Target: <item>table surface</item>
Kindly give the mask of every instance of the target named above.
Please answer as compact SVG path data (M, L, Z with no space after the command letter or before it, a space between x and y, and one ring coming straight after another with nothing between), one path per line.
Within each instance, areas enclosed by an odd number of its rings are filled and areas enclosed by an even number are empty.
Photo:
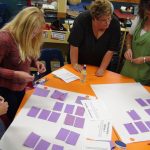
M70 83L66 83L60 79L55 77L51 74L50 74L45 77L49 80L44 84L47 86L48 86L61 89L70 91L75 92L86 94L90 95L95 96L95 95L90 86L90 84L101 84L120 83L132 83L136 82L132 79L110 71L106 71L105 75L102 77L96 77L95 74L97 68L92 66L87 66L87 79L85 83L82 83L78 80L74 81ZM150 139L149 141L143 142L134 143L130 144L127 145L127 150L150 150ZM27 90L27 91L21 104L18 110L18 112L21 110L25 103L28 99L31 94L32 94L33 90ZM68 64L63 67L64 68L79 76L80 76L80 73L76 72L71 66L71 65ZM113 141L118 140L119 140L119 137L115 130L113 128L112 139ZM144 87L150 92L150 87L146 86L144 86Z

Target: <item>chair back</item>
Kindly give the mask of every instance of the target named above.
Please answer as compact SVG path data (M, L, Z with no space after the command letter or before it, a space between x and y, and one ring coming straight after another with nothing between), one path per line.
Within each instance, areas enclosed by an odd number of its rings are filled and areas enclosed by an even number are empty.
M0 3L0 28L2 28L5 23L7 23L10 17L10 14L9 9L7 5L8 4L2 3Z
M46 66L46 74L50 73L52 71L51 62L52 61L54 61L55 60L60 62L60 67L64 65L64 60L61 50L57 48L46 48L41 50L41 55L39 60L41 60L45 62Z

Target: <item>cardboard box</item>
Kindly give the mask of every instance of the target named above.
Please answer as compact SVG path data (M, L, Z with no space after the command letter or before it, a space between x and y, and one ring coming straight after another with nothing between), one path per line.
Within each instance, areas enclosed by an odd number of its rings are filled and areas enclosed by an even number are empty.
M43 42L60 43L64 43L67 44L68 42L67 41L70 33L69 28L70 27L66 24L64 24L64 27L68 30L66 31L49 30L44 30L43 33Z

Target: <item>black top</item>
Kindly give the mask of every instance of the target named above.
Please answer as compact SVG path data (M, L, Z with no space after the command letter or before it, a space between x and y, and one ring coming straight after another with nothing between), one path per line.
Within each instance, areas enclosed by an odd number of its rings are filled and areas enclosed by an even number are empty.
M79 48L79 52L78 61L79 64L88 64L96 66L99 66L105 54L108 50L113 51L118 50L120 38L120 25L118 20L113 16L109 26L100 38L98 39L95 38L92 28L92 18L89 11L84 11L86 12L81 13L75 20L68 40L69 44Z

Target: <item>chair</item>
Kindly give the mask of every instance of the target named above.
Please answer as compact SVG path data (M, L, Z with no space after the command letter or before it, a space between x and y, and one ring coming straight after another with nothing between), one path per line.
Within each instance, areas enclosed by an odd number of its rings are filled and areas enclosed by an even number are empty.
M0 3L0 28L3 27L4 24L7 23L10 17L10 14L9 9L7 5L8 4L2 3Z
M125 46L126 36L128 32L129 31L125 28L126 29L122 29L121 36L120 44L119 57L117 68L117 71L119 74L122 67L123 58L124 56L123 57L124 53L124 50Z
M55 60L60 62L60 67L64 65L64 60L61 50L57 48L46 48L41 50L41 55L39 60L44 61L46 65L46 73L44 74L49 74L52 70L51 64L52 63L50 62Z

